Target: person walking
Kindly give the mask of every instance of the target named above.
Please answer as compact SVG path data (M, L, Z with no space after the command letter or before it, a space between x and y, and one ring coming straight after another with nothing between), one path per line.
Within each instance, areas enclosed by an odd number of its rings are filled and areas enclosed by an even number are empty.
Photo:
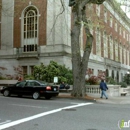
M103 79L102 79L100 83L100 88L102 92L101 93L101 98L103 98L103 94L106 98L107 100L108 98L108 97L106 93L106 90L108 90L108 88L106 84Z
M65 83L63 81L60 85L60 89L65 89Z

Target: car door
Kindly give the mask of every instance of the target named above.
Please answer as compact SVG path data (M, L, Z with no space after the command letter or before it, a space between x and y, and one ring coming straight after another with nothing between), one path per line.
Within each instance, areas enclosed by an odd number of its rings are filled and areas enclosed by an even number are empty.
M27 81L27 82L24 87L24 95L32 95L33 91L33 89L34 83L31 81Z
M26 81L24 81L16 83L15 87L12 88L11 91L12 94L21 95L23 95L23 90L24 86L26 83Z

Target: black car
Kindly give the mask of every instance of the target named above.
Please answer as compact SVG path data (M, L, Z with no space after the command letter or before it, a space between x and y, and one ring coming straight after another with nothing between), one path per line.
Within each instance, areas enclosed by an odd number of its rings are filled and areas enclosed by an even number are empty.
M33 80L23 80L25 81L17 82L17 83L13 85L9 85L2 88L0 91L4 96L11 96L11 94L14 95L22 96L25 95L29 95L33 97L33 99L37 99L43 96L44 97L47 99L50 99L52 97L58 96L59 92L59 88L58 86L50 85L47 83L43 81Z

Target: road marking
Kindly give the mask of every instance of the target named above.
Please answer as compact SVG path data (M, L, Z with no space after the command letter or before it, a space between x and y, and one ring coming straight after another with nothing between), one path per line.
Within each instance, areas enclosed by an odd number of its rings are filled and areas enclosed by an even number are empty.
M62 110L67 109L79 107L94 104L92 103L82 103L75 105L66 107L60 108L46 112L41 113L36 115L25 118L11 122L6 124L0 125L0 130L4 130L3 129L11 127L25 122L35 119L45 116L51 114L62 111Z
M6 120L5 122L1 122L0 125L11 122L11 120Z
M25 107L31 107L38 108L42 108L44 107L36 106L25 105L13 104L9 104L11 105L18 106L22 107L20 106Z

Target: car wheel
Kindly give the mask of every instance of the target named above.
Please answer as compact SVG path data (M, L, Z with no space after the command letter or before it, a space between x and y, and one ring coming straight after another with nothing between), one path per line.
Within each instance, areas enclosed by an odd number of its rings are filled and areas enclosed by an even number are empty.
M39 92L34 92L32 96L34 100L35 99L39 99L40 97L40 96Z
M10 95L10 91L9 90L5 90L3 94L5 97L11 96Z
M45 96L45 99L50 99L52 97L50 96Z

